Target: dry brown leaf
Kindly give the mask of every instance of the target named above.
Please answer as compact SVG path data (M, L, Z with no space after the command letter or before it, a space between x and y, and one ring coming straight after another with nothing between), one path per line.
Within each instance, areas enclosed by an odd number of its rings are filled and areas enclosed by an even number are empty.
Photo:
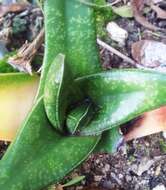
M146 113L139 119L134 123L131 130L125 136L125 140L127 141L138 138L149 135L163 131L166 131L166 106L164 106L160 108Z
M163 67L166 63L166 53L165 55L166 49L166 45L163 43L155 41L149 40L141 40L132 44L131 53L132 51L132 56L138 63L143 65L143 66L151 68L162 67L163 70Z
M147 28L154 31L161 30L163 30L155 26L146 20L146 18L142 15L142 11L144 6L146 2L145 0L131 0L131 4L133 11L135 20L139 23L146 28Z
M157 13L157 17L162 19L166 19L166 11L162 9L158 6L153 4L151 4L151 9L155 11Z
M0 18L6 15L7 13L12 12L20 12L26 9L28 5L27 3L12 3L14 4L6 5L0 5Z

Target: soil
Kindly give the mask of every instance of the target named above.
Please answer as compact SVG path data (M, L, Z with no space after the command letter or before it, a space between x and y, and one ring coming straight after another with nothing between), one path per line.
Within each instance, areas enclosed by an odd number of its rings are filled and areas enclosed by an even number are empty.
M165 140L161 134L156 134L150 136L132 141L122 146L118 152L112 155L107 154L93 155L90 157L88 161L84 163L81 167L73 172L70 177L71 178L78 175L84 175L86 176L85 180L81 182L81 185L75 187L67 188L67 190L77 190L82 189L87 186L89 190L91 187L95 187L96 189L100 188L104 190L151 190L157 186L163 184L166 188L166 151L163 144L165 144Z
M62 183L79 175L84 175L85 179L78 185L66 188L66 190L96 189L111 190L152 190L158 187L162 190L161 187L166 188L166 139L164 138L162 133L160 133L132 141L122 145L119 149L117 153L111 155L105 154L92 155L86 162L64 179ZM37 8L32 6L27 10L18 14L10 13L5 16L3 22L0 22L0 34L5 28L13 28L15 26L15 33L10 34L5 40L9 51L19 47L27 40L31 41L37 34L43 25L43 17L41 11ZM141 39L151 39L166 43L166 35L163 33L156 33L146 29L136 22L133 18L129 19L125 18L117 18L114 22L127 31L129 35L125 45L120 47L118 43L112 41L109 37L105 40L110 44L124 54L131 57L131 44ZM121 68L125 68L134 67L134 66L124 61L117 56L112 54L106 50L102 50L101 55L102 65L104 69ZM152 23L159 27L166 28L166 20L161 20L156 18L156 15L152 10L146 14L146 18ZM8 146L8 142L0 142L0 157L2 157L5 151ZM13 18L22 18L22 24L21 31L17 30L21 27L13 24L13 22L19 21Z

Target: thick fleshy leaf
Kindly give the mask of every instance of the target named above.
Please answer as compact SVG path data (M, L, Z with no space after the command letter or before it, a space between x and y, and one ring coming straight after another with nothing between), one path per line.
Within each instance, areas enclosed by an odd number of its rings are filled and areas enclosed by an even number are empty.
M101 139L96 147L94 151L96 152L94 153L113 153L117 152L117 150L119 146L123 141L123 136L124 135L120 134L119 127L115 127L107 131L105 131L102 135Z
M44 2L45 26L46 33L45 44L45 54L43 67L41 77L40 85L38 93L38 97L43 96L45 80L50 66L54 60L55 57L60 53L65 54L68 66L71 71L74 78L83 76L89 74L96 73L94 72L100 71L100 66L99 55L96 43L95 19L93 7L88 6L84 4L77 0L69 0L71 1L63 0L48 0Z
M68 65L64 64L65 58L66 57L62 54L58 54L55 59L51 65L47 75L46 82L45 81L46 84L44 92L44 102L47 115L49 120L54 127L60 131L64 130L62 128L64 123L65 115L67 104L69 92L69 88L67 88L72 82L70 79L70 74L66 69L65 67Z
M70 137L60 136L50 125L45 113L42 97L36 104L24 123L16 138L1 161L0 164L0 189L11 190L30 190L28 189L35 190L41 189L52 183L55 183L62 179L62 178L84 160L86 159L89 154L94 148L100 137ZM17 175L15 173L18 169Z
M43 96L45 83L46 77L50 66L53 62L56 56L60 53L64 53L64 31L65 33L64 26L64 13L63 15L64 9L64 1L66 0L48 0L41 3L45 4L44 5L44 14L45 20L44 25L45 23L45 50L44 59L43 63L42 68L41 78L39 86L38 95L36 99L40 97L41 96Z
M162 105L166 104L166 89L165 85L166 81L166 75L156 72L144 71L134 70L117 70L106 72L104 72L92 75L86 76L76 80L77 84L81 86L88 97L90 97L95 104L99 107L99 111L92 120L87 127L82 127L81 135L93 135L98 134L113 127L119 126L119 125L128 121L145 112L159 107Z
M66 113L67 107L71 104L80 100L83 96L80 90L73 81L71 74L71 73L67 67L68 66L65 62L65 55L61 54L58 54L55 59L51 65L45 82L44 97L45 111L46 109L47 116L52 125L57 129L62 132L64 128L64 122L66 117Z
M51 126L46 114L43 99L39 99L43 96L48 71L56 56L60 53L66 54L67 60L67 64L74 77L81 76L99 71L99 58L96 46L95 21L93 8L87 6L82 4L76 0L67 1L67 0L48 0L44 2L45 28L46 32L45 55L38 94L36 100L37 102L33 109L22 126L16 138L1 161L0 164L0 189L11 190L36 190L41 189L54 182L58 182L69 172L84 160L94 148L100 137L74 137L60 136L52 126ZM18 171L16 176L14 173Z
M67 128L70 134L74 134L76 131L78 129L84 125L86 125L92 118L94 114L94 111L92 103L88 101L89 102L85 102L79 106L74 109L68 114L66 124L67 122Z
M7 73L5 74L0 74L0 140L4 140L11 141L15 135L15 134L17 130L21 125L26 116L31 109L33 104L34 98L36 94L38 86L39 81L39 77L36 75L30 76L26 74L16 73Z

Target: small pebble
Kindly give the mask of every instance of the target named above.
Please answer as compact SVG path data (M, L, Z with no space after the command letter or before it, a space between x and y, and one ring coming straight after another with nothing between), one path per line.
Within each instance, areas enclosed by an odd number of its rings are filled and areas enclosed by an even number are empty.
M161 165L159 165L156 167L155 174L157 177L160 173L161 169Z
M107 173L110 169L110 165L108 164L106 164L104 168Z
M128 175L125 177L125 178L127 182L130 182L132 179L132 177Z
M162 184L161 185L157 185L154 189L153 187L153 190L166 190L165 186Z
M94 177L94 181L98 182L101 181L102 177L102 176L97 175L95 176Z
M123 177L123 175L121 174L119 174L119 179L122 179Z
M119 44L123 46L124 44L125 46L125 42L128 37L128 32L119 26L114 22L109 22L106 28L109 34L111 39L119 43Z

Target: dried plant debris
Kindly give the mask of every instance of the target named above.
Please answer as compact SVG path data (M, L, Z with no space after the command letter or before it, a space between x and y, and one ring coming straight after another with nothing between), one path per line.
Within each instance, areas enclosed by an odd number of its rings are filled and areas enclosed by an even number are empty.
M30 43L26 43L23 45L15 56L11 57L8 59L8 63L20 71L22 71L26 72L30 74L32 74L32 72L31 63L38 50L41 46L44 40L44 29L42 29L38 35L34 40L34 41Z
M163 43L155 41L149 40L141 40L137 42L132 44L132 55L135 60L140 64L146 67L152 68L156 68L157 67L161 69L166 70L166 45Z
M134 16L136 21L146 28L154 31L163 31L163 29L162 29L158 27L157 27L149 22L143 15L143 9L145 4L149 2L145 0L131 0L131 4L133 11Z
M28 4L26 3L12 3L14 4L6 5L0 5L0 18L4 16L8 13L12 12L15 13L20 12L27 9Z
M22 46L22 45L26 40L31 41L35 38L42 28L43 26L43 15L41 9L35 5L28 4L26 9L24 9L19 12L10 12L0 18L0 39L4 40L8 46L10 51L13 51L13 49L17 49Z
M166 11L162 9L158 6L153 4L151 4L151 9L153 9L157 14L157 18L166 19Z

